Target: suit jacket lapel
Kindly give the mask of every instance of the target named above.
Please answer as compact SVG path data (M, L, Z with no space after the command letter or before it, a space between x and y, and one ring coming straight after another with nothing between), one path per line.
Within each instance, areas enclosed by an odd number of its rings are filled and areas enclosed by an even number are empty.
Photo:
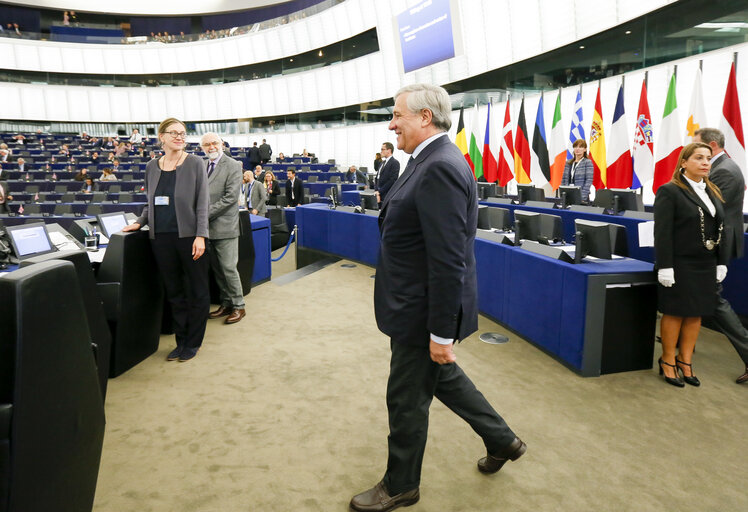
M413 174L418 166L426 160L433 151L442 145L450 142L448 137L446 134L433 141L427 146L421 152L415 160L411 164L407 166L403 173L398 177L388 192L381 210L384 210L392 197L394 197L399 189L404 185Z

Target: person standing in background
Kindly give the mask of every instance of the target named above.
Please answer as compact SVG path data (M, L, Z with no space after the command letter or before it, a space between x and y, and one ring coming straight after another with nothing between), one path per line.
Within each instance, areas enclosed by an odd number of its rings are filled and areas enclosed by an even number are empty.
M209 313L208 317L212 319L226 316L225 324L238 323L245 315L245 305L240 277L237 269L240 231L238 203L242 178L242 167L241 163L226 155L223 142L217 134L209 132L201 137L201 146L208 159L205 162L210 200L208 213L209 231L210 263L220 292L221 306L216 310Z
M259 147L260 160L263 165L269 162L271 158L272 153L272 149L268 143L267 145L266 139L262 139L262 143Z
M382 159L380 167L375 179L375 190L377 194L377 199L380 204L384 202L387 194L392 186L398 178L400 170L400 164L393 156L394 147L392 143L388 142L384 142L380 150Z

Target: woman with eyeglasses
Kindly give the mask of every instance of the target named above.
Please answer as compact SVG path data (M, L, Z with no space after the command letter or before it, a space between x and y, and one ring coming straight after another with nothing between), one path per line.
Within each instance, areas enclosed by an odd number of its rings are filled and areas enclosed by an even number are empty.
M168 118L159 125L158 138L164 153L161 157L150 160L146 167L146 188L147 202L142 213L135 223L126 227L122 231L135 231L146 225L150 226L151 245L165 288L172 311L173 323L177 346L167 357L167 361L188 361L196 356L202 344L210 306L208 271L209 259L204 257L208 227L209 194L204 163L200 158L185 151L186 135L184 123L174 118Z

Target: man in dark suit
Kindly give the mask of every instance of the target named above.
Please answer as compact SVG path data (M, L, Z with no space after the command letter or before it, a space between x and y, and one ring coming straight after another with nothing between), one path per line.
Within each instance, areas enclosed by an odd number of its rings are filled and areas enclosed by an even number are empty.
M247 156L249 164L249 169L253 169L261 163L260 151L257 146L257 142L254 142L252 147L249 148L247 152Z
M294 207L303 204L304 192L303 187L303 183L300 179L296 177L296 171L292 169L287 170L287 179L285 186L286 195L289 207Z
M344 176L344 181L351 183L366 184L367 180L366 175L361 171L357 169L355 165L351 165L348 170Z
M242 164L225 154L223 142L217 134L210 132L203 135L201 139L201 146L207 157L206 168L210 202L208 213L209 227L210 262L220 292L221 306L207 316L212 319L226 316L225 324L233 324L239 322L246 314L244 296L237 265L239 252L239 241L240 231L238 205L242 175Z
M377 195L377 199L380 204L383 202L388 192L399 176L400 166L399 162L392 156L394 149L393 143L388 142L383 142L381 149L382 162L376 175L375 180L375 188Z
M434 396L465 420L482 439L488 454L477 463L482 473L495 473L508 460L517 460L527 447L512 431L456 363L453 344L474 332L478 326L477 293L474 245L477 222L477 189L473 175L459 149L448 139L451 105L447 92L442 88L425 84L414 84L401 89L395 97L394 116L388 128L396 132L398 148L412 155L408 165L386 196L379 216L380 246L374 293L375 314L379 329L390 337L391 361L386 395L390 425L388 463L384 478L371 489L353 497L349 506L356 511L387 511L418 502L421 466L427 437L429 406Z
M695 132L694 142L705 142L712 148L711 168L709 178L721 191L724 201L725 218L721 244L723 244L721 250L726 251L730 259L742 258L744 250L743 206L745 190L745 182L744 177L739 167L724 151L724 135L721 131L711 128L703 128ZM722 285L718 284L718 302L713 318L718 327L728 338L740 356L745 366L745 371L735 382L740 383L748 382L748 332L745 328L727 300L721 296Z
M272 154L272 150L271 145L267 144L266 139L262 139L262 143L259 147L259 152L262 165L269 162Z

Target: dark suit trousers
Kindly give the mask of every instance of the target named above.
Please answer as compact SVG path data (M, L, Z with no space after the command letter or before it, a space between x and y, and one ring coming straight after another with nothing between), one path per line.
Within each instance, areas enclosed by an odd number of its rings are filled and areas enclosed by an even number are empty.
M732 309L728 301L721 296L723 286L719 283L718 288L717 306L712 318L719 328L726 336L738 353L746 367L748 367L748 331L743 325L736 313Z
M177 345L181 347L196 348L200 347L204 337L210 305L210 298L208 273L209 267L209 255L205 254L194 262L191 254L194 237L179 238L177 233L158 233L151 241L151 247L164 283L166 294L172 309L173 326Z
M457 364L440 365L431 361L428 346L416 346L391 340L391 360L387 391L387 403L389 416L388 457L387 471L383 482L391 495L407 491L419 486L421 469L427 437L429 408L434 396L469 424L482 439L488 451L495 452L509 445L516 437L503 419L493 408Z

